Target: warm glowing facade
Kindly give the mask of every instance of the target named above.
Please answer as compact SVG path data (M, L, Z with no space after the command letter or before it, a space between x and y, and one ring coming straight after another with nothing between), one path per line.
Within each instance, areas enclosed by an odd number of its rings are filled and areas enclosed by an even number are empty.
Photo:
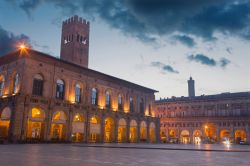
M84 55L83 61L88 61L88 29L79 34L75 35L74 28L69 29L69 25L80 24L76 26L84 25L83 28L89 28L89 23L75 16L63 23L69 30L70 38L63 36L67 32L63 31L62 37L64 37L62 44L68 44L63 49L69 48L70 49L79 48L79 51L73 52L72 56L76 55L74 59L70 59L71 52L64 54L62 60L34 50L23 48L18 51L0 57L0 139L12 141L29 141L44 142L51 141L58 142L62 141L71 142L153 142L158 142L160 138L160 121L155 116L154 108L155 90L151 89L111 76L92 70L88 68L88 62L78 62L82 52ZM84 51L80 51L82 47Z
M220 143L228 140L233 143L250 143L250 92L242 92L240 93L226 93L215 95L188 97L175 97L168 99L164 99L156 101L156 116L161 118L161 139L163 142L178 143L192 143L196 144L203 143Z

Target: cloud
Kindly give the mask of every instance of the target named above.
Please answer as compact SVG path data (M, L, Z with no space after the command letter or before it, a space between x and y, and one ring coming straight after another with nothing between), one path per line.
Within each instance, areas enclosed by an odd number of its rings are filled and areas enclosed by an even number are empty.
M190 55L187 57L189 61L194 61L201 64L208 66L214 67L218 65L219 65L219 66L224 68L225 67L229 64L230 64L230 60L226 59L227 58L223 58L219 61L214 60L216 59L210 58L208 56L201 54L197 54L195 55Z
M193 38L190 37L185 35L177 35L173 36L174 39L185 45L189 47L194 47L196 44Z
M51 4L62 9L63 13L74 14L81 13L90 17L97 18L97 17L105 21L110 27L118 29L125 34L136 38L144 42L149 43L155 42L159 38L170 35L176 32L187 36L191 35L195 37L200 37L206 40L211 40L215 39L214 33L217 32L227 35L239 36L250 41L250 4L250 0L243 0L239 1L233 0L190 0L186 1L180 0L117 0L69 0L25 0L21 1L17 0L5 0L13 2L28 14L31 15L32 11L33 11L44 3ZM183 44L189 45L191 40L184 37L184 36L180 38Z
M189 55L188 58L190 61L195 61L204 65L212 66L216 66L216 61L213 59L206 56L202 54L199 54L195 55Z
M171 66L158 61L154 61L156 62L151 62L151 66L158 68L162 71L165 72L178 74L179 72L176 70Z
M7 31L0 26L0 56L3 55L7 54L8 53L17 49L16 46L21 43L24 43L29 44L30 42L30 38L27 36L23 34L19 35L16 35L12 33Z
M224 68L225 67L229 64L231 63L231 61L225 58L222 58L220 61L220 66Z

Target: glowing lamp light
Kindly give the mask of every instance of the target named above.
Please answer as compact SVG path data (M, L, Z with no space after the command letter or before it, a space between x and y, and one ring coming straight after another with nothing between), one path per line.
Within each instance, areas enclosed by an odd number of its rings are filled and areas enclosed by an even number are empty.
M18 47L23 50L24 49L26 49L26 46L23 44L22 44Z

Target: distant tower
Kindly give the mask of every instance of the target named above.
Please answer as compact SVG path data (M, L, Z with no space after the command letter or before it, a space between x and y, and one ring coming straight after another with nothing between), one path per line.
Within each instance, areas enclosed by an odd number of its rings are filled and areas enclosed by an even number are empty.
M62 26L61 45L61 49L60 56L63 60L88 68L89 46L89 29L90 23L80 17L76 16L70 18L65 21L64 20Z
M192 78L191 76L190 79L188 81L188 93L189 97L195 97L195 82Z

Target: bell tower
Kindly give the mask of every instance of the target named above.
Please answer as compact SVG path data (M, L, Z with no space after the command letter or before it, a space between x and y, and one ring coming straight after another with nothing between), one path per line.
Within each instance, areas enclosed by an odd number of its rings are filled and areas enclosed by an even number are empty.
M88 68L89 47L89 30L90 24L84 19L75 15L75 16L70 18L65 21L63 21L62 28L61 41L61 45L60 58L63 60Z

